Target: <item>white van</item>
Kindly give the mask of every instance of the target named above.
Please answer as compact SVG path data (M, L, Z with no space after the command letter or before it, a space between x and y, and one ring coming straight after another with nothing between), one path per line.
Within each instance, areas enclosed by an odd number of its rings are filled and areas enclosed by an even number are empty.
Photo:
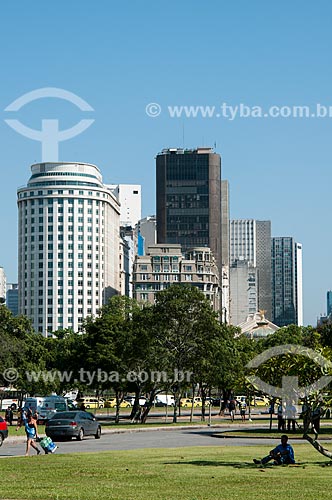
M26 410L31 410L32 414L33 413L39 410L36 409L41 406L43 401L46 398L42 397L27 397L23 402L23 409Z
M31 410L32 413L37 412L38 414L38 423L43 424L54 415L57 411L68 411L68 406L67 401L65 398L58 396L47 396L49 397L44 397L26 398L24 402L23 408L26 410Z
M165 394L157 394L155 398L155 402L156 406L173 406L175 405L175 401L174 396Z
M68 404L66 399L62 397L58 396L51 396L43 398L41 405L37 407L38 417L38 423L44 423L52 417L56 412L61 411L68 411Z

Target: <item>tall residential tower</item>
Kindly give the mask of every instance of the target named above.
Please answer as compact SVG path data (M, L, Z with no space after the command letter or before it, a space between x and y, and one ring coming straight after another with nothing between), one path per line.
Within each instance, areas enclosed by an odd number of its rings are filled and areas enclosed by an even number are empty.
M120 208L116 197L103 185L100 170L94 165L83 163L60 163L37 163L31 167L32 174L26 187L18 188L18 207L19 217L18 240L19 312L31 318L35 330L46 334L66 327L81 332L83 319L87 316L95 314L111 295L119 290L119 220Z
M262 221L250 219L230 220L230 264L233 269L232 275L234 280L235 276L234 266L237 267L237 261L246 261L249 266L257 269L257 278L256 285L257 293L258 309L265 311L265 315L268 319L272 319L272 285L271 262L271 221ZM231 288L230 293L232 302L238 300L233 291L233 297ZM243 318L243 321L247 318Z

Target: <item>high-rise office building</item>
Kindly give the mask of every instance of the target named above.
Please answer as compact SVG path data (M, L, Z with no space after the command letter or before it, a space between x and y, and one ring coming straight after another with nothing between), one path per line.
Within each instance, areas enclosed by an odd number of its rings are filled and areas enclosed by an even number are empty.
M7 308L11 311L14 316L18 316L18 285L16 282L15 284L11 283L7 283L6 304Z
M83 319L87 316L96 314L100 308L119 288L119 220L120 208L117 199L104 185L99 169L94 165L82 163L59 163L37 163L31 167L32 174L26 187L18 188L19 235L18 252L19 312L31 318L35 330L46 334L66 327L81 332Z
M129 226L134 228L135 226L141 218L141 185L120 184L116 185L106 185L107 188L111 190L118 200L120 204L120 226L125 227Z
M294 238L290 237L274 237L272 240L272 299L273 311L272 322L281 327L291 324L302 326L303 322L302 289L302 245L295 242Z
M230 322L234 325L238 325L246 320L250 314L255 314L258 310L258 290L257 268L252 265L246 260L236 260L230 268L230 288L231 292L230 311Z
M157 223L156 216L152 216L148 216L138 222L137 226L137 230L139 234L142 238L143 248L139 250L138 255L144 255L146 252L148 247L157 244Z
M180 244L184 251L189 248L206 246L212 250L217 263L220 275L222 258L221 253L222 244L221 231L221 160L220 155L215 153L211 148L188 149L165 149L156 156L156 194L157 216L157 244L167 243L174 244Z
M257 268L257 280L258 310L264 310L267 318L272 318L272 282L271 259L271 221L261 221L250 219L230 220L230 266L234 265L236 261L241 260L247 261L252 266ZM232 301L232 290L230 291Z
M332 313L332 292L331 290L327 292L327 316L330 316Z
M227 180L222 180L221 183L221 255L222 267L220 279L221 289L222 317L222 321L225 323L229 323L230 319L230 249L229 212L230 212L229 205L229 184Z

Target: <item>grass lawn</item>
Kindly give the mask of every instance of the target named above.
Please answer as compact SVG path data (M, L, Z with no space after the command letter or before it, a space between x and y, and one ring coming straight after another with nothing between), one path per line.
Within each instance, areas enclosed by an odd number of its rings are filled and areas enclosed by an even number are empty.
M191 500L220 499L229 496L233 499L262 500L275 497L292 500L313 500L321 497L328 498L332 477L332 467L326 465L331 463L308 445L295 445L295 452L298 465L277 467L271 466L259 467L252 463L252 457L261 457L268 451L266 447L257 446L249 447L204 447L173 449L156 449L86 454L61 455L6 458L1 460L0 498L4 500L49 500L101 500L105 499L120 500Z

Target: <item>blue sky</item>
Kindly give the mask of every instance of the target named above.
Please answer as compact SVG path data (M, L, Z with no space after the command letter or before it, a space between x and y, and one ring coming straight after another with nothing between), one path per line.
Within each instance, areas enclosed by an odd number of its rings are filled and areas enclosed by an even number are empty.
M30 164L41 160L41 143L21 137L4 123L9 114L4 109L19 96L41 87L57 87L73 92L87 101L96 111L84 115L70 103L53 99L43 99L27 105L14 116L30 127L40 129L42 118L58 118L62 129L73 126L82 118L95 118L95 123L82 135L60 144L60 160L92 162L101 168L105 183L141 183L143 191L143 215L155 213L155 183L154 156L164 147L183 147L190 147L214 145L222 157L222 176L230 181L231 197L231 217L239 218L271 219L273 236L293 236L303 244L304 322L314 324L318 315L325 311L325 292L332 287L330 214L332 118L237 118L232 121L221 118L171 118L167 112L167 105L235 105L260 106L265 110L272 106L317 105L332 106L331 24L332 4L327 0L305 4L301 1L271 3L259 0L252 2L241 0L236 2L184 0L129 2L98 1L93 2L74 1L40 2L13 1L1 4L0 52L1 56L0 132L1 144L0 225L1 233L0 262L5 268L9 281L17 280L17 226L16 189L28 181ZM149 118L144 109L151 102L159 102L162 111L159 117Z

